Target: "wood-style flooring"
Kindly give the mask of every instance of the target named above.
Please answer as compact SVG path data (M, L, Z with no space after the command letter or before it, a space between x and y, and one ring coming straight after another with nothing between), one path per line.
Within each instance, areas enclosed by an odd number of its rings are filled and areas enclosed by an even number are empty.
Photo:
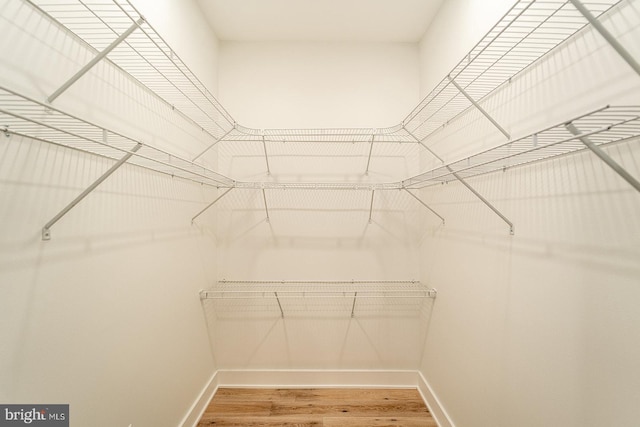
M380 427L384 426L427 427L438 427L416 389L355 389L347 388L291 389L219 388L206 409L197 427L219 426L248 427L312 427L322 426L327 427Z

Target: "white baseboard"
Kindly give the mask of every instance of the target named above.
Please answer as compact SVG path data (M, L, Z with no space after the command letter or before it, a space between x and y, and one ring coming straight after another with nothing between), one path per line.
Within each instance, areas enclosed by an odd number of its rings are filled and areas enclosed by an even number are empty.
M345 370L218 370L218 385L229 387L288 387L292 388L311 387L378 387L382 388L417 387L418 383L417 371L413 371Z
M198 422L199 421L208 405L219 386L218 381L218 372L216 371L209 380L179 425L179 427L196 427Z
M417 372L418 380L418 389L429 410L436 421L439 427L455 427L455 425L444 408L428 382L424 377L421 372Z

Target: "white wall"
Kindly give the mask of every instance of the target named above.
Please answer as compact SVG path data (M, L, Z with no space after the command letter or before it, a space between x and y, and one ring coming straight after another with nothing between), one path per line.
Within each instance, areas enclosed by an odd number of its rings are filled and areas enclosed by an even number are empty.
M52 228L52 240L44 243L39 235L42 226L111 165L112 161L14 135L0 139L0 286L3 296L0 301L0 401L7 403L70 403L72 425L123 426L178 425L216 368L210 353L205 317L197 293L216 279L215 242L207 231L207 221L193 228L189 219L216 195L217 191L126 164ZM182 154L196 153L208 142L201 132L106 63L96 67L53 104L148 143ZM0 25L4 37L0 42L5 54L0 61L0 84L42 101L91 57L91 53L23 2L4 1L1 8ZM164 17L177 29L203 28L194 4L180 2L181 7L192 12ZM157 12L172 10L167 2L153 2ZM208 76L214 75L215 63L211 62L208 68L200 64ZM212 53L201 47L203 57Z
M406 113L418 103L418 62L417 45L409 43L306 43L286 42L248 43L220 42L220 100L240 124L255 128L369 127L384 127L398 124Z
M456 425L537 426L637 425L640 382L636 361L640 355L640 318L634 302L640 297L638 260L640 253L640 198L637 192L588 151L582 153L469 180L472 185L515 223L515 236L508 235L508 226L463 187L456 184L424 190L421 195L447 218L447 225L424 238L421 257L421 278L440 290L432 314L421 371ZM637 104L640 94L640 78L591 30L587 30L485 101L484 107L517 138L605 105ZM464 137L464 129L473 129L474 133L497 133L474 111L460 120L444 137L429 141L448 161L487 147ZM636 58L640 58L640 4L635 0L604 21ZM640 177L638 140L607 147L606 151L636 177ZM438 37L451 40L465 22L452 21L444 14L435 25L449 30ZM423 69L423 81L438 81L428 68ZM448 2L446 7L463 6L465 2ZM442 54L434 54L429 61L437 64ZM421 45L433 43L426 38Z
M419 205L408 196L397 191L376 193L372 220L369 224L370 190L361 191L265 190L270 219L267 223L263 196L260 190L234 190L218 204L219 278L230 280L384 280L414 279L418 273L417 246L419 234ZM418 44L346 43L240 43L222 42L220 49L220 99L240 124L256 128L309 127L379 127L395 125L418 102ZM212 320L216 359L221 369L416 369L422 352L424 312L405 313L387 308L385 313L366 311L350 319L350 305L345 311L325 301L316 304L309 302L307 314L285 309L285 319L269 305L270 311L246 309L235 317L218 307L218 317ZM365 176L369 144L310 144L306 143L268 144L271 175L267 174L262 144L222 142L219 149L221 170L241 180L293 182L334 182L350 181L356 183L396 181L418 170L417 148L409 144L376 146L369 175Z

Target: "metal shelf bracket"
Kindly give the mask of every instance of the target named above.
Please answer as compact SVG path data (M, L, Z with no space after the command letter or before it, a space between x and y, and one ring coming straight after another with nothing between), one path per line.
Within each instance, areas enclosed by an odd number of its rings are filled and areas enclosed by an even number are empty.
M568 122L565 126L568 131L579 139L583 144L612 169L638 191L640 192L640 182L615 161L598 146L591 141L587 136L577 136L582 134L572 122Z
M139 143L131 149L131 150L95 181L86 189L49 221L45 225L42 230L42 240L47 241L51 239L51 235L50 228L96 188L112 174L132 157L143 145Z
M88 63L51 95L48 97L47 102L51 103L63 93L92 68L105 57L139 27L145 22L145 18L141 17L130 26L130 27L108 46L100 52Z
M233 187L227 189L224 193L219 196L213 201L203 209L194 216L191 221L193 225L194 220L197 218L207 210L215 204L232 190L233 190Z
M430 207L418 197L406 188L403 188L404 190L421 204L425 207L435 215L439 217L441 219L443 226L445 223L445 219L439 214Z

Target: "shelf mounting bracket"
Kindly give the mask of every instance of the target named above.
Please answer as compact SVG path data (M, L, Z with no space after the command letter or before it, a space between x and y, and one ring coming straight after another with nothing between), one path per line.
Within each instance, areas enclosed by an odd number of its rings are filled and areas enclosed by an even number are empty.
M191 221L193 225L194 220L197 218L203 213L211 207L221 199L233 189L233 187L227 189L224 193L219 196L213 201L203 209L194 216Z
M372 190L370 206L369 218L368 223L371 224L372 222L372 213L374 200L375 190Z
M351 313L351 318L354 318L355 313L355 309L357 297L357 290L354 294Z
M579 0L569 0L573 5L610 45L633 69L640 76L640 65L613 35L603 26Z
M403 191L404 190L421 204L435 215L440 218L444 226L445 222L445 219L439 214L430 207L418 197L410 191L405 187L403 187Z
M451 76L447 76L448 80L452 83L461 94L471 102L473 106L481 112L509 141L511 137L507 131L485 110L454 80Z
M510 226L510 234L513 235L514 233L514 224L496 208L485 198L479 193L460 176L449 166L445 166L455 178L459 181L487 206L506 223Z
M409 135L418 143L422 146L432 155L436 158L442 163L445 163L443 159L430 149L424 142L419 139L411 132L405 127L404 122L402 125L402 129Z
M63 93L85 74L106 56L130 35L140 26L145 22L145 18L141 17L130 26L130 27L108 46L100 52L89 62L52 94L47 98L47 102L51 103Z
M51 239L51 235L50 228L69 212L74 207L110 176L112 174L125 163L143 146L141 143L137 143L128 153L119 160L109 169L104 173L63 209L48 222L44 226L42 230L42 240L47 241Z
M281 313L281 318L284 318L284 314L282 306L278 296L277 292L274 292L275 297L279 308Z
M202 152L192 159L192 162L194 162L202 156L212 148L218 143L222 141L235 129L236 129L236 124L234 124L234 126L221 137L215 141L202 151Z
M640 192L640 182L615 161L598 146L591 141L587 136L581 136L579 129L572 123L570 122L564 125L568 131L575 136L590 150L605 163L639 192Z
M266 217L266 222L268 223L270 222L270 218L269 213L267 202L265 189L263 187L262 192L265 209Z
M262 142L265 158L266 165L267 171L267 175L271 175L270 167L267 149L264 135L262 135Z
M371 140L370 144L370 148L368 156L368 159L365 172L365 175L368 175L372 154L374 143L375 138L375 134L373 134Z

